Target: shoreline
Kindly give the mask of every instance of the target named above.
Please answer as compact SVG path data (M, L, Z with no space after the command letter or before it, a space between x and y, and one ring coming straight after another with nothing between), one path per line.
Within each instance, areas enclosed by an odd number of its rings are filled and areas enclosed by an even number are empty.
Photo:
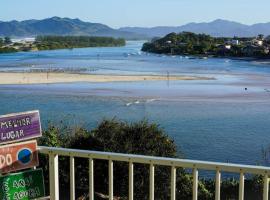
M70 83L83 82L96 83L117 82L152 81L176 81L199 80L216 80L212 77L188 76L168 76L170 77L159 75L101 75L89 74L67 73L60 73L52 72L54 73L46 72L48 73L25 72L0 72L0 85L31 84L42 84L65 83Z
M227 56L221 56L209 54L210 55L200 54L177 54L161 53L157 53L148 51L144 51L142 52L147 53L155 55L175 56L180 56L184 57L186 56L190 58L188 59L202 59L206 58L209 59L213 58L222 59L226 59L242 61L252 62L254 61L261 62L265 62L270 63L270 57L261 57L263 58L257 57L247 57Z

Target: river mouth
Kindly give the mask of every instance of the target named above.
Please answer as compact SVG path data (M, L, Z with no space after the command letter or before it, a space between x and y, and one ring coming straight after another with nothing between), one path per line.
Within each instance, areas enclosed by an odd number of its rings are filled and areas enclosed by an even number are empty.
M248 164L259 164L262 160L261 149L270 146L269 132L270 128L270 68L267 63L263 63L214 58L210 59L189 59L184 57L147 54L140 52L141 42L128 42L127 47L111 48L93 48L22 53L0 56L0 71L7 72L43 72L97 74L114 75L157 75L170 76L177 75L214 77L214 80L201 80L175 81L171 80L151 81L92 83L79 82L69 83L40 84L26 85L0 85L0 114L39 109L44 128L48 121L58 122L63 120L70 124L79 124L91 129L95 127L103 118L117 118L132 122L144 119L157 123L173 138L178 147L184 154L186 158L212 161L229 162Z

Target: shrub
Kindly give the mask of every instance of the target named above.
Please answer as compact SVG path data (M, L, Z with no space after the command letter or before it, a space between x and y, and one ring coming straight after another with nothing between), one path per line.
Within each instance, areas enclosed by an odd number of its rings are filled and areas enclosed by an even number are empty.
M157 125L144 120L137 123L128 123L113 119L111 120L103 120L96 128L91 131L81 128L72 129L64 126L60 128L50 125L44 133L44 137L40 140L40 144L51 146L60 146L77 149L102 151L111 152L146 155L153 156L171 157L176 158L180 155L173 140L169 138L162 128ZM148 195L149 191L149 165L139 164L134 164L134 199L149 199ZM128 193L128 163L118 162L114 162L114 194L122 199L127 199ZM170 194L170 167L160 166L155 166L155 199L168 199ZM87 159L78 158L75 160L76 174L76 191L78 195L87 194L88 190L88 181L89 165ZM95 191L104 194L108 194L108 161L96 160L94 162ZM183 170L180 167L177 171L177 198L186 199L192 197L192 177ZM61 158L60 165L61 171L60 182L63 188L67 188L69 173L69 160L65 158ZM199 193L200 199L210 199L213 195L206 189L202 183L199 183ZM46 166L47 162L41 166Z

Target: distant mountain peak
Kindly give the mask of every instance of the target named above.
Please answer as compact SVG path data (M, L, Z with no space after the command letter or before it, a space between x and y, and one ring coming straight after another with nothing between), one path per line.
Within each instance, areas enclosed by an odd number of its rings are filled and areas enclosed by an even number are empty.
M55 20L59 20L64 19L66 18L61 18L57 16L54 16L50 18L46 18L48 19ZM67 19L68 19L68 18L67 17Z
M217 20L213 20L212 23L221 23L234 22L232 21L231 21L223 19L215 19ZM211 22L210 21L210 23L211 23Z
M209 23L223 24L235 24L244 25L244 24L237 22L223 19L217 19Z

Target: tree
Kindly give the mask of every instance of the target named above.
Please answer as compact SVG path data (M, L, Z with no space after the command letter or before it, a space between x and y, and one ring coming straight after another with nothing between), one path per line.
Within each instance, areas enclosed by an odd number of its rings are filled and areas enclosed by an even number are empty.
M92 47L105 47L124 46L125 44L125 40L120 38L116 39L111 37L104 37L84 36L37 36L35 42L36 45L39 50L61 49L70 48Z
M0 39L0 47L2 47L4 43L4 41L1 37Z
M6 44L7 45L12 43L11 39L9 37L5 37L4 40L4 44Z
M258 39L263 40L264 39L264 35L263 34L259 34L258 37Z

